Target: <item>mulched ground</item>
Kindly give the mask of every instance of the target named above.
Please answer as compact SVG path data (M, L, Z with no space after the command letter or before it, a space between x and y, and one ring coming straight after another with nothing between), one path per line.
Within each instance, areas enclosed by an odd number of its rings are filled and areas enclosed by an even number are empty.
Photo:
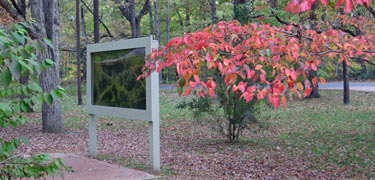
M166 177L169 179L264 179L312 179L339 178L340 175L336 169L329 169L319 172L315 170L306 169L310 164L299 159L292 159L285 155L283 151L267 152L259 153L259 148L256 152L249 143L244 145L239 144L237 148L225 142L207 127L196 128L190 123L186 124L180 123L179 125L161 129L161 151L162 165L172 169L176 174L171 177ZM31 142L32 146L23 146L19 149L24 153L73 153L83 155L88 155L88 133L86 128L74 129L68 129L69 132L65 134L42 134L40 124L28 124L15 130L10 128L0 131L0 137L15 137L22 136L26 138ZM108 129L104 129L98 130L98 139L99 153L104 154L112 154L122 157L129 158L135 161L146 163L148 162L148 144L146 128L140 126L139 128L118 130Z

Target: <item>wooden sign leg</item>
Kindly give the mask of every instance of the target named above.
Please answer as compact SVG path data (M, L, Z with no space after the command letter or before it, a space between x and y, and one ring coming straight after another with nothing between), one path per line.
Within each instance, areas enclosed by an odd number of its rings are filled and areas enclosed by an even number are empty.
M97 119L96 115L92 114L89 114L88 122L89 126L88 128L89 132L89 155L92 156L96 156L97 154Z
M150 166L153 170L158 171L160 170L160 130L159 123L158 121L156 122L149 122L149 138L150 152L149 156L150 160Z

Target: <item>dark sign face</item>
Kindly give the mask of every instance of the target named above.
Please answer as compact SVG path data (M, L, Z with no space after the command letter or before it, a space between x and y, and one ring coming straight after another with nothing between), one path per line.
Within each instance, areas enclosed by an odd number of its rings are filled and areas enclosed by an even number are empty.
M107 106L112 107L136 109L146 110L146 88L145 81L138 81L137 78L142 72L142 67L144 66L145 48L137 48L133 49L129 49L91 53L93 68L92 72L93 86L93 105Z

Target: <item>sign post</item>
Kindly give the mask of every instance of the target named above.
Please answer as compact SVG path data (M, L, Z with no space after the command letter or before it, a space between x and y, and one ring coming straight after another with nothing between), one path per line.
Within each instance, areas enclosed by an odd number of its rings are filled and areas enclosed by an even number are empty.
M97 115L111 116L146 121L149 127L150 165L153 170L160 170L160 137L159 92L159 76L157 72L153 72L146 80L137 81L137 77L142 73L142 69L145 63L145 57L151 54L152 49L158 49L158 42L153 40L152 37L145 37L97 44L87 45L87 111L89 115L89 154L93 156L97 155Z

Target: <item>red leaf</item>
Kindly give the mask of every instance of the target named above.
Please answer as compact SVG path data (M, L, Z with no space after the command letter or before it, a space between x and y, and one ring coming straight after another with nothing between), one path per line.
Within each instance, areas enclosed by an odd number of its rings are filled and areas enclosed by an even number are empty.
M246 91L246 95L245 93L244 97L247 103L248 102L249 102L253 99L254 95L253 93L247 93Z
M311 66L312 70L317 71L317 67L315 63L313 63L315 62L311 63Z
M255 71L254 70L251 70L247 71L247 77L248 79L252 78L255 74Z
M323 5L327 5L327 3L328 5L327 0L320 0Z
M273 97L273 102L276 109L278 109L280 107L281 103L280 102L280 98L278 97L279 96L274 94Z
M312 88L307 88L309 89L306 89L305 93L305 97L309 96L311 94L312 90Z
M350 13L352 9L352 5L351 0L346 0L345 11L346 13Z
M206 60L209 62L213 62L214 60L214 58L212 54L211 53L207 53L206 56Z
M200 80L199 76L195 75L193 76L195 81L199 83L200 81Z
M320 78L320 82L324 85L326 84L326 82L324 78Z
M302 3L301 3L299 8L301 9L299 9L300 11L301 12L307 11L311 9L311 5L308 0L306 0Z
M248 83L240 82L238 86L237 86L239 90L243 93L245 91L247 84Z
M261 83L264 83L266 80L266 76L263 74L260 75Z
M206 83L206 84L208 88L214 88L215 90L216 86L216 83L214 81L210 80Z
M192 89L190 86L186 91L185 90L184 96L186 96L190 94Z
M315 76L312 80L313 86L316 87L318 82L318 78L316 77Z
M215 96L215 89L211 88L209 88L209 94L211 97L212 98L216 97Z
M255 68L255 70L259 70L262 69L263 65L257 65Z

